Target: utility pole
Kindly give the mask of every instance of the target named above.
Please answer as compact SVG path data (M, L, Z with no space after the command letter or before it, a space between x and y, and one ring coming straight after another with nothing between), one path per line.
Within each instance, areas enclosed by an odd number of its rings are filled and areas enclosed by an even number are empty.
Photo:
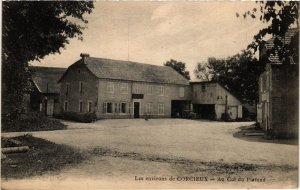
M226 93L225 98L225 112L226 116L228 111L227 110L227 99L228 97Z
M127 24L128 28L126 29L128 29L127 38L128 38L127 43L128 47L127 45L128 55L128 62L130 60L129 49L129 30L130 32L129 27L129 15L127 19Z

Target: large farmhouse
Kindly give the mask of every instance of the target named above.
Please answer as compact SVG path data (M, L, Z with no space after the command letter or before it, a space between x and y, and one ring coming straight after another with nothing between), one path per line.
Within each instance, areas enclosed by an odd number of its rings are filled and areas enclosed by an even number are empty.
M81 54L81 59L70 66L59 80L60 86L60 108L62 112L68 112L87 113L92 112L96 114L97 118L139 118L149 116L152 118L157 118L170 117L186 109L190 109L191 92L188 79L187 80L170 67L136 63L127 61L121 61L91 57L87 54Z

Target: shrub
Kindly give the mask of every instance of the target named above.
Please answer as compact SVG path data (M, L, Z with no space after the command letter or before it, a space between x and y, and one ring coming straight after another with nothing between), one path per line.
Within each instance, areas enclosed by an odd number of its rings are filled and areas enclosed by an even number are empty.
M33 131L52 130L58 130L65 129L66 125L63 124L59 121L55 119L47 117L43 114L39 112L37 112L31 111L20 115L19 117L13 120L9 120L5 118L7 117L2 117L2 131L8 131L12 132L19 131Z
M69 112L65 112L60 115L56 116L58 118L69 120L75 121L79 122L88 123L92 122L96 120L96 114L94 113L85 113Z

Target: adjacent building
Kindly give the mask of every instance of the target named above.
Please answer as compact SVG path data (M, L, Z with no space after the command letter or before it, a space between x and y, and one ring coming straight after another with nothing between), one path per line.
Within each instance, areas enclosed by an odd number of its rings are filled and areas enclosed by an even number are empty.
M222 115L227 113L231 120L235 120L243 117L242 104L240 100L227 90L227 89L217 82L205 81L201 82L191 82L192 94L192 98L193 110L200 118L207 119L214 119L218 120L221 119Z
M182 113L182 110L190 110L191 102L191 88L188 80L169 67L165 66L157 66L148 64L144 64L127 61L123 61L90 57L88 54L81 54L81 59L69 66L62 76L59 81L60 87L60 112L95 113L98 119L101 118L142 118L146 117L155 118L161 118L174 116Z
M53 116L53 114L59 114L60 111L59 108L60 85L57 82L60 77L61 77L66 70L66 68L43 67L30 67L30 70L31 68L33 74L32 79L33 89L31 93L30 94L30 107L32 110L39 111L43 113L48 116Z
M260 59L266 61L266 67L265 72L261 74L259 81L259 102L257 106L257 121L266 132L266 134L275 137L294 137L298 136L299 102L299 64L294 64L284 65L279 60L278 55L275 54L265 58L266 50L274 46L273 39L270 39L265 46L260 49ZM284 40L285 43L290 43L292 37L297 33L297 29L289 30ZM299 61L295 60L291 63Z
M298 75L299 77L298 69L298 65L267 64L265 72L260 76L259 84L259 103L257 106L257 121L264 130L269 134L276 137L294 137L298 135L298 121L299 115L298 106L299 88Z

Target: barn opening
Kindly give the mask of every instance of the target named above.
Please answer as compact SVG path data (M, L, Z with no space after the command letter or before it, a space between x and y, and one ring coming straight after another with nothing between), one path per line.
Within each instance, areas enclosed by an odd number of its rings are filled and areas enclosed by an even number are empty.
M181 118L183 116L183 112L186 111L188 111L190 107L190 101L178 100L172 100L171 103L171 117L174 118Z
M193 107L193 111L198 115L196 116L202 119L215 119L215 105L213 104L194 104Z

